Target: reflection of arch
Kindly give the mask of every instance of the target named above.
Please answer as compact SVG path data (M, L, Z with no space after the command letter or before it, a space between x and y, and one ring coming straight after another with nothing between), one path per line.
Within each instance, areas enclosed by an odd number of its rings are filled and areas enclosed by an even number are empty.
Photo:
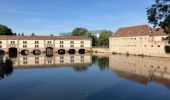
M12 58L16 58L17 56L17 52L18 52L17 48L13 47L11 47L10 49L9 47L8 54L9 52L9 57Z
M79 52L79 54L85 54L85 49L80 49Z
M50 57L53 56L53 48L51 47L47 47L46 50L46 56Z
M41 50L37 49L35 49L34 51L33 49L33 54L36 55L41 55Z
M76 50L75 49L71 49L67 52L70 54L75 54L76 52Z
M29 50L21 50L21 55L29 55Z
M65 50L64 49L60 49L59 51L58 49L58 54L62 54L61 55L65 54Z
M5 51L4 50L0 50L0 57L3 57L5 55Z

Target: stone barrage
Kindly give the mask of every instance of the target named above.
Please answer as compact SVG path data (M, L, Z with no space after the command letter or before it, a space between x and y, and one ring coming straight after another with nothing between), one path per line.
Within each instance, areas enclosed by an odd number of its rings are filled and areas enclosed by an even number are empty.
M28 52L31 53L35 53L39 54L40 52L37 53L38 49L42 53L46 52L46 50L49 50L49 47L51 51L49 52L53 51L53 53L58 53L59 50L65 50L67 53L70 49L74 49L77 53L80 50L84 49L86 53L88 51L89 51L92 45L91 45L92 43L91 38L78 36L44 36L0 36L0 50L5 52L6 53L10 53L14 55L14 54L23 52L23 54L28 54ZM13 52L14 50L15 52L15 53Z

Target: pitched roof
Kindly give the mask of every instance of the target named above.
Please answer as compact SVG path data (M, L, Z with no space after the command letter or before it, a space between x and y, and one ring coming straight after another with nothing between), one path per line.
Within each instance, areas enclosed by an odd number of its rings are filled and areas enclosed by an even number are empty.
M68 39L77 40L85 40L90 39L90 38L83 36L0 36L0 40L70 40Z
M166 35L166 33L162 30L164 29L158 28L153 29L147 25L140 25L138 26L133 26L129 27L119 28L114 34L113 32L113 37L123 37L138 36L152 35L156 36L154 35Z

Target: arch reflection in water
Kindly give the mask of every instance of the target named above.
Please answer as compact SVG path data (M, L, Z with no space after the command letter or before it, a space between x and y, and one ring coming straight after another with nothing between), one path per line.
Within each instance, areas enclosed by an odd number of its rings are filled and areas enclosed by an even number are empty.
M159 83L163 84L169 88L170 88L170 58L162 58L146 57L142 58L142 57L129 56L129 57L117 55L118 56L110 56L109 62L110 68L111 69L115 71L121 78L126 78L124 79L132 80L136 82L141 83L146 85L153 81Z
M90 65L92 63L91 56L90 54L80 55L79 54L71 55L67 54L63 55L57 55L57 54L52 57L47 57L46 54L36 55L36 56L32 54L31 54L27 56L24 56L20 55L16 58L13 58L11 59L13 62L15 68L19 68L30 67L30 68L35 67L56 67L54 66L58 67L58 66L60 67L65 66L69 65L67 66L71 66L73 67L75 65L79 66Z

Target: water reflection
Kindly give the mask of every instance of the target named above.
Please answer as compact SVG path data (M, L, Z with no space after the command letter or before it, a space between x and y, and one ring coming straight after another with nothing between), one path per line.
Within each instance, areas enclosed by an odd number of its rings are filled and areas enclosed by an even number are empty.
M6 76L8 76L12 74L13 70L13 64L11 60L9 59L4 60L6 61L0 60L0 80L4 78Z
M13 62L13 66L16 68L26 68L43 67L54 67L71 66L76 66L74 65L81 66L87 66L91 64L92 63L91 59L91 55L90 54L78 55L80 54L70 55L69 54L63 55L55 55L52 57L48 57L44 54L40 54L42 55L36 55L38 56L32 55L24 56L20 55L19 54L17 58L10 58Z
M125 79L130 80L146 85L150 84L151 82L155 82L163 84L167 87L170 88L170 58L162 58L146 57L142 58L142 57L129 56L129 57L117 55L118 56L111 56L109 57L110 61L109 60L110 69L111 69L116 72L118 76Z

